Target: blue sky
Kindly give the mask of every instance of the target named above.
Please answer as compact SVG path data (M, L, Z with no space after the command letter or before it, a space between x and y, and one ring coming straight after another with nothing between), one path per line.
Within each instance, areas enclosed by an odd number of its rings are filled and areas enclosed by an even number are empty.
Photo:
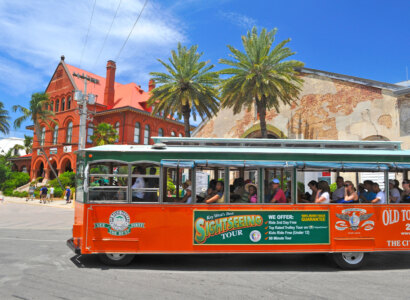
M380 1L345 1L303 0L297 1L188 0L168 0L158 1L150 0L141 18L117 62L117 81L124 83L135 82L147 90L150 71L163 71L156 58L166 59L179 41L188 46L198 44L204 60L210 60L219 70L218 59L227 57L229 53L226 45L232 45L241 49L241 36L254 25L260 28L278 28L277 42L290 37L292 41L289 45L297 54L293 57L304 62L306 67L392 83L406 80L406 65L410 70L410 1L404 0ZM104 39L120 0L97 0L86 48L84 46L94 0L70 0L14 1L0 0L0 73L0 99L9 110L13 104L27 105L32 92L44 91L62 54L66 55L66 62L104 76L106 60L115 59L142 6L144 1L122 0L119 10L106 44L99 56ZM23 129L11 132L9 136L21 136L30 132ZM17 116L11 112L11 121Z

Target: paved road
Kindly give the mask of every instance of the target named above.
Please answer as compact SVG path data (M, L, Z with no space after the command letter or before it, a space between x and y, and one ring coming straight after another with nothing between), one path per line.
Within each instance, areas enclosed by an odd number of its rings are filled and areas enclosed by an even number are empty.
M11 203L0 204L0 299L194 299L270 299L274 298L295 299L345 299L349 298L372 299L408 299L410 294L410 254L372 254L365 268L359 271L341 271L334 267L325 255L163 255L148 255L137 257L130 266L123 268L110 268L103 265L93 256L76 256L66 247L65 242L70 235L73 216L72 209Z

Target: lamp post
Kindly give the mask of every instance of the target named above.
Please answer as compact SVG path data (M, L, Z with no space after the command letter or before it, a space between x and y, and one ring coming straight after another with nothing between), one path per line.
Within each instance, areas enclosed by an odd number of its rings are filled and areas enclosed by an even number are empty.
M78 149L81 150L85 149L86 139L86 126L88 111L87 105L91 103L91 105L95 103L95 94L87 94L87 80L94 83L98 83L98 80L90 77L86 75L77 73L73 73L73 75L84 80L84 93L80 90L76 90L74 94L74 100L78 103L79 107L80 120L79 129L79 145Z

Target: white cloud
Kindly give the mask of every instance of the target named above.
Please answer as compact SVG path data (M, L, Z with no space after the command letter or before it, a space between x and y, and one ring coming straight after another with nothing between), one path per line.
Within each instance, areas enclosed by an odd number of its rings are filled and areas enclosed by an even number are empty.
M83 58L81 57L94 0L83 1L63 0L12 1L0 0L0 51L3 57L0 61L0 68L8 70L17 74L33 84L42 84L45 79L49 80L61 54L65 54L67 63L79 66L82 60L81 67L87 70L104 76L106 61L115 58L143 5L143 1L123 0L109 37L103 51L95 65L96 57L100 50L118 4L118 0L97 1L87 44ZM154 2L150 1L117 62L117 73L125 83L133 81L146 86L148 82L137 82L141 80L147 80L149 72L158 65L156 61L157 57L167 57L178 41L186 41L183 24L174 16ZM14 87L8 78L0 78L0 84ZM46 86L40 86L38 90L43 90ZM39 80L40 75L43 80Z
M220 11L219 13L220 17L232 23L237 26L247 29L251 29L254 26L256 26L256 20L252 18L245 15L234 12L232 12Z

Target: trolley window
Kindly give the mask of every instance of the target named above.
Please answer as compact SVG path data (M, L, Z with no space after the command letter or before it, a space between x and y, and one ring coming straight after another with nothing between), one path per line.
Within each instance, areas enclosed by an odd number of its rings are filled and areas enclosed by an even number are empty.
M128 164L117 162L97 162L89 165L88 188L88 197L90 202L128 202Z

